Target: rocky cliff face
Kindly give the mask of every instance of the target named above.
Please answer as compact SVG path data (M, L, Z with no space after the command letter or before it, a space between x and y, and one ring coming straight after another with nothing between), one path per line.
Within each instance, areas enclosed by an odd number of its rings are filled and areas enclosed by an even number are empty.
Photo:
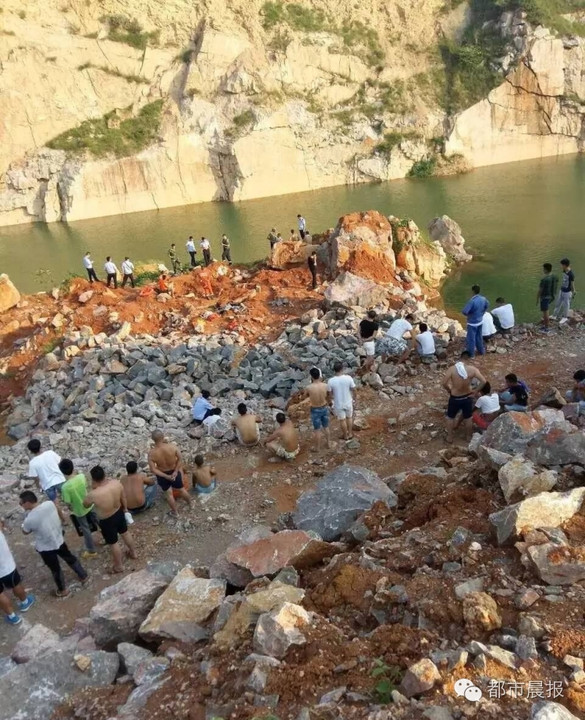
M434 159L436 142L449 126L446 155L461 154L473 165L574 151L580 149L585 42L555 39L542 30L533 40L526 35L526 24L512 19L500 29L514 49L517 68L484 100L452 120L440 101L438 44L441 38L457 38L470 20L466 2L447 13L442 0L406 0L400 3L372 0L356 8L347 0L313 0L304 4L235 0L193 6L179 1L161 4L145 0L105 0L96 7L81 0L39 2L30 0L25 11L14 1L5 6L0 42L4 94L0 98L0 120L4 142L0 146L0 225L37 221L71 220L214 200L239 200L342 184L403 177L420 163Z

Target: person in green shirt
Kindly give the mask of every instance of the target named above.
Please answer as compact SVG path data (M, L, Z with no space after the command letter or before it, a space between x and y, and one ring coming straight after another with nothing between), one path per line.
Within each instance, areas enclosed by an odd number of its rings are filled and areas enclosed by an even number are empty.
M71 513L72 520L79 534L83 536L86 549L81 553L82 558L96 557L97 553L92 534L93 530L97 530L98 526L97 516L93 510L93 505L89 508L84 506L83 501L87 494L87 485L85 476L81 473L75 474L73 462L69 459L65 458L59 462L59 468L67 480L61 487L61 501L68 506Z
M549 311L550 305L553 301L556 295L558 284L558 278L552 274L552 265L546 262L543 266L543 276L540 281L537 296L537 304L539 304L542 315L543 331L548 333L550 320Z

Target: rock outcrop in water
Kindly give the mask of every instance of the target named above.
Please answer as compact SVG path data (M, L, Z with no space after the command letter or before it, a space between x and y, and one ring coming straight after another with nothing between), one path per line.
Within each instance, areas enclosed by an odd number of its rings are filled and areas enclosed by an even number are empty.
M416 175L527 158L576 152L582 148L585 40L556 38L540 27L533 32L522 13L505 13L492 31L502 36L509 53L489 61L506 79L478 103L463 112L447 103L449 72L436 58L445 37L457 41L473 18L465 3L447 14L439 2L369 2L356 8L342 0L290 5L255 0L243 6L214 0L203 8L127 0L69 7L32 0L24 11L5 10L0 38L4 92L0 105L5 141L0 149L0 226L33 221L73 220L215 200L233 201L352 183ZM446 138L445 153L437 156L438 140Z

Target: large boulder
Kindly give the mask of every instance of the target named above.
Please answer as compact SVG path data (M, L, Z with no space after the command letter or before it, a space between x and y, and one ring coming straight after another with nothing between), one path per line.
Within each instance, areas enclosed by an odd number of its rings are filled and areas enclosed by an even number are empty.
M100 651L88 653L82 656L84 662L76 662L72 651L63 650L54 652L19 666L0 678L0 720L46 720L51 717L54 708L70 694L87 687L98 687L110 685L114 682L119 668L119 658L117 654ZM79 665L88 668L81 671Z
M423 658L409 667L404 675L400 688L402 694L409 698L422 694L431 690L437 682L440 682L441 676L435 664L429 658Z
M176 576L168 587L157 600L154 607L140 627L140 636L147 640L160 640L168 638L186 642L199 640L207 637L207 631L202 625L219 605L225 596L226 582L218 579L205 579L197 577L189 567L185 567Z
M546 528L557 527L572 518L580 509L585 497L585 488L577 488L571 491L563 492L545 492L508 507L489 516L489 520L496 529L498 543L503 544L523 533L539 528Z
M577 716L572 713L564 706L558 703L546 701L539 701L532 706L530 720L579 720Z
M287 241L283 240L275 245L272 251L270 262L270 266L274 268L281 269L296 265L306 265L308 258L314 250L318 250L319 245L308 244L302 241Z
M396 256L397 266L415 274L431 286L435 287L439 285L446 272L448 263L446 254L440 244L436 242L429 242L422 238L419 228L412 220L404 221L390 215L389 220L392 227L393 245Z
M6 274L0 274L0 313L1 313L17 305L21 298L20 293Z
M439 243L447 255L459 264L465 263L472 260L472 255L466 252L465 247L465 240L462 235L461 229L459 225L447 215L443 215L432 220L428 226L429 234L432 240Z
M278 609L261 615L256 626L253 639L255 652L279 659L283 659L291 645L304 645L306 639L301 630L310 624L310 615L301 606L286 602Z
M557 473L551 470L544 470L535 466L532 462L521 455L517 455L499 469L498 476L499 482L505 498L508 503L516 496L529 497L553 489L558 479Z
M573 547L551 543L546 543L538 545L532 545L527 550L528 555L535 565L541 579L550 585L571 585L585 579L585 547Z
M484 592L471 592L466 595L463 600L463 616L467 629L473 636L500 628L502 625L502 619L497 604L491 596Z
M529 442L525 454L529 459L542 466L559 466L571 464L585 464L585 434L571 425L570 429L558 427L551 428L541 432Z
M329 240L331 272L333 278L345 271L381 282L393 281L396 263L392 245L392 229L389 220L377 211L351 213L341 217Z
M513 455L524 453L530 441L543 431L547 431L551 429L559 429L568 434L576 432L576 428L566 421L563 412L553 409L545 409L526 413L508 412L503 414L494 420L482 437L481 447L489 448Z
M315 489L304 492L298 500L293 519L296 527L303 530L315 532L328 542L340 537L352 524L361 513L369 509L377 501L381 500L391 507L397 505L397 497L375 473L363 467L348 465L342 465L326 475L320 480Z
M41 624L34 624L16 644L12 652L12 659L18 663L25 663L42 656L57 649L61 642L60 636L53 630Z
M326 302L330 305L338 304L349 307L355 306L368 307L384 304L387 298L388 292L386 288L368 279L361 277L350 272L342 272L326 289L324 294Z
M250 572L254 578L266 575L273 575L286 566L292 566L299 570L311 566L336 553L335 547L312 536L301 530L285 530L260 539L252 543L228 548L225 555L227 561Z
M138 630L159 597L177 572L176 563L162 563L150 566L140 571L129 574L113 586L104 589L100 594L97 604L91 609L89 629L97 644L103 647L115 647L121 642L132 642L138 634Z

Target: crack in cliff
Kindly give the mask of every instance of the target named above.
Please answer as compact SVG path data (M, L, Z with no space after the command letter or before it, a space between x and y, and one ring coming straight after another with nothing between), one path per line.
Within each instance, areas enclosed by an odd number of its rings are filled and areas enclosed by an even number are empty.
M33 125L30 118L28 111L28 110L25 106L25 114L33 142L34 148L38 149L39 146L37 142L34 134Z

